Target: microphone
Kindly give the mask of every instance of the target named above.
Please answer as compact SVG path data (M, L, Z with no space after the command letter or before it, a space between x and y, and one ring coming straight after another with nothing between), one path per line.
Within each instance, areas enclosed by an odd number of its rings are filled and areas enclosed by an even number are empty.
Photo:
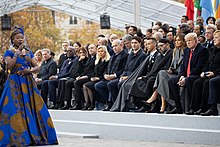
M28 46L24 45L23 49L25 49L26 51L30 51L29 50Z
M24 44L22 47L22 49L26 49L24 50L29 51L30 50L27 45ZM18 43L21 45L22 43L23 42Z

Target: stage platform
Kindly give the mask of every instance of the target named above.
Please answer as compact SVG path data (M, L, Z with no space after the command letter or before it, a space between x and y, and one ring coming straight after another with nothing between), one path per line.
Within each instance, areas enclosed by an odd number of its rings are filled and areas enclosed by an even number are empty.
M84 138L93 138L114 139L137 140L149 141L168 142L199 144L220 145L220 116L210 116L206 117L193 115L194 116L190 116L182 114L163 114L149 113L151 114L143 113L121 112L86 111L74 110L49 110L53 120L58 135L70 136Z

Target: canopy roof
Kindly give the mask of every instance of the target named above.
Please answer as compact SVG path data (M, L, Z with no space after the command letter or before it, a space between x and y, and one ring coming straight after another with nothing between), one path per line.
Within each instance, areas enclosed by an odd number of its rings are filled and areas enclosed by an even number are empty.
M0 16L24 9L33 6L40 6L48 8L57 11L63 12L77 17L96 22L100 22L100 15L105 13L110 16L111 24L112 27L122 29L124 28L125 24L134 24L134 0L0 0ZM185 8L183 4L170 0L140 0L140 17L141 21L140 25L141 29L151 28L153 22L159 21L167 23L170 25L175 26L180 23L181 16L185 14Z

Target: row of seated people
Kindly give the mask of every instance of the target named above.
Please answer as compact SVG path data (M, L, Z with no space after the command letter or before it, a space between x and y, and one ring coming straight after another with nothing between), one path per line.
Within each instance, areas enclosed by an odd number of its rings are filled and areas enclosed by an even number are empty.
M6 79L7 79L7 73L6 70L7 72L6 67L4 60L4 55L2 54L0 54L0 98L3 91Z
M53 104L48 107L57 109L88 110L93 110L95 107L95 101L102 104L107 104L105 110L116 111L126 111L133 110L139 112L159 112L163 113L167 107L170 109L167 113L180 113L193 114L196 112L206 115L217 115L217 101L218 93L210 94L211 90L203 83L209 83L212 79L219 80L218 63L218 42L219 30L215 34L215 45L214 49L209 51L198 42L197 37L195 33L190 33L186 35L179 33L175 39L175 50L170 50L168 39L160 39L158 43L155 38L147 38L143 40L148 50L147 54L140 48L141 42L140 38L134 36L131 41L132 49L131 53L126 52L123 48L123 43L118 39L114 40L112 44L114 54L110 56L105 45L97 48L93 43L88 46L89 57L85 57L86 50L82 48L79 53L86 58L77 57L74 52L74 49L70 47L67 50L67 58L63 63L57 75L56 70L45 80L38 82L38 87L41 88L41 94L47 104L47 97ZM188 107L185 107L181 101L179 90L181 87L183 94L182 99L186 99ZM153 110L152 107L155 102L161 102L161 106L159 110ZM75 90L75 102L71 108L72 91L73 87ZM187 44L187 48L185 48L185 39ZM216 87L212 88L217 92ZM58 87L58 94L55 93ZM209 93L207 96L207 89ZM158 101L157 98L161 99Z

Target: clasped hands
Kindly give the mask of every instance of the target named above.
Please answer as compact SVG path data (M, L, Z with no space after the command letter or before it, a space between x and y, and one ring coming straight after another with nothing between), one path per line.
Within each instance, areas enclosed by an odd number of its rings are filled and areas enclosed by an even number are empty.
M105 74L104 76L105 80L110 81L116 78L115 74Z
M176 83L181 87L185 86L185 77L183 76L182 76L178 79L180 80Z

